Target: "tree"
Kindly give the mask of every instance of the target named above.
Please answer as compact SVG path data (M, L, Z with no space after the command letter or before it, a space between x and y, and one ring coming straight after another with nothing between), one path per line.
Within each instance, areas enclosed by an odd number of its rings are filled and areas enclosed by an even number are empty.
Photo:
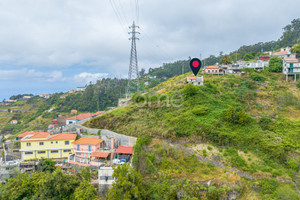
M145 75L145 69L142 68L140 72L139 73L140 78L141 77Z
M232 62L231 58L227 55L225 55L221 58L220 63L227 65L225 64L231 64Z
M240 53L234 53L230 55L231 60L234 62L235 62L241 59L242 57Z
M115 168L114 171L113 176L115 179L115 183L114 181L113 186L109 191L108 196L107 196L109 200L135 200L144 199L145 193L145 191L141 174L128 164L123 164L125 165L120 165Z
M84 167L81 172L81 176L82 176L84 180L89 182L91 177L91 175L90 171L88 167Z
M300 58L300 44L298 44L294 45L291 49L291 52L294 53L296 53L296 56L299 60Z
M243 57L243 58L245 61L249 61L255 58L255 56L254 55L250 53L246 53Z
M272 57L271 59L270 57L269 66L270 72L282 72L282 70L283 62L281 58L276 57Z
M47 159L44 158L40 159L37 166L37 170L40 172L43 172L48 171L52 172L56 169L55 165L55 161L50 160L52 159Z
M300 81L298 81L296 85L300 90Z
M94 187L95 186L91 185L88 181L85 181L81 182L79 187L76 188L74 192L74 196L75 200L96 200L97 198L97 192Z

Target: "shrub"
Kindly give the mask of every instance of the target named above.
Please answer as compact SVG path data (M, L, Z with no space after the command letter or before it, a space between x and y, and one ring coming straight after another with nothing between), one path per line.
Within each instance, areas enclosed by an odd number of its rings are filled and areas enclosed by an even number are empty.
M212 147L208 146L207 149L211 151L212 149Z
M276 180L268 179L263 179L261 182L261 193L264 194L273 194L276 190L279 184L280 183Z
M192 112L194 114L200 116L206 114L209 109L207 108L209 107L197 107L193 109Z
M268 116L262 116L259 121L259 123L260 127L264 130L269 130L270 128L271 123L272 121L270 117Z
M204 148L203 152L203 156L206 157L207 157L207 152Z
M263 76L256 73L252 74L251 73L250 77L252 80L260 82L264 82L266 79L267 78Z
M295 170L296 172L299 168L299 162L298 162L294 159L292 159L287 162L289 168Z
M296 85L300 90L300 81L298 81Z
M197 92L197 87L192 84L186 84L184 87L184 94L187 98L188 97L195 95Z

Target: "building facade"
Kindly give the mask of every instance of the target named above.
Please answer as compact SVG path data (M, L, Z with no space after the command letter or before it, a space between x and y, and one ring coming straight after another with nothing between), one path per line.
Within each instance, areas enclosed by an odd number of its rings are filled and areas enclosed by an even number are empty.
M73 153L73 148L72 143L76 138L77 134L63 133L50 135L50 133L44 132L32 132L26 135L20 141L21 149L20 147L21 157L22 161L35 160L43 158L58 159L68 158L69 155Z

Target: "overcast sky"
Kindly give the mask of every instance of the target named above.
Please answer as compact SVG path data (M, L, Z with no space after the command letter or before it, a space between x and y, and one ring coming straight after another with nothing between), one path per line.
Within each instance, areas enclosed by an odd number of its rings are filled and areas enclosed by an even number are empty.
M51 93L69 90L104 77L126 77L129 63L130 46L128 27L134 19L140 27L140 39L137 44L139 68L159 67L164 63L171 62L190 57L207 57L212 54L218 55L220 51L227 53L235 50L241 46L278 39L282 33L282 28L294 19L299 18L300 1L288 0L194 0L73 0L0 0L0 101L14 94L25 93Z

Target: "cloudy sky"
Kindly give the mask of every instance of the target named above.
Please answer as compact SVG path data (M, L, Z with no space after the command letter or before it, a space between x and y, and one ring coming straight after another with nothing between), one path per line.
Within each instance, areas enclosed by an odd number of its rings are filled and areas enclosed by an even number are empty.
M0 101L14 94L25 93L51 93L69 90L104 77L126 77L128 69L130 48L128 27L134 19L140 27L140 39L137 44L139 68L159 67L163 63L170 62L190 57L199 57L200 53L203 59L212 54L216 55L221 51L228 53L235 50L241 46L278 39L281 35L283 27L299 16L300 1L290 0L205 0L84 0L0 0Z

